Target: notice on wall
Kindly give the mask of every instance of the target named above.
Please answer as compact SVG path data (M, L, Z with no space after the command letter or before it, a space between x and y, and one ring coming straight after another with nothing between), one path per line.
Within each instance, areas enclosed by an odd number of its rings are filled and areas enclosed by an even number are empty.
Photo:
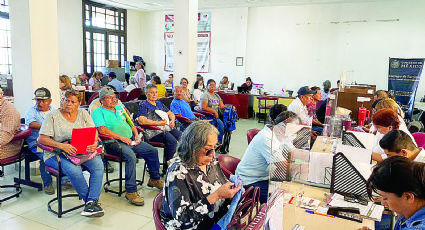
M211 31L211 17L210 19L211 13L209 12L201 12L199 13L198 14L198 32L205 31ZM165 22L164 26L165 31L163 32L174 32L174 15L170 14L166 15L165 16Z
M201 73L205 73L209 72L210 64L210 54L211 32L198 32L197 47L197 72ZM169 32L164 33L165 45L165 65L164 70L168 72L174 72L174 33Z
M424 59L410 59L390 58L389 61L388 89L393 96L395 96L395 100L401 107L406 112L406 117L407 119L411 118L417 89L419 82L424 62Z

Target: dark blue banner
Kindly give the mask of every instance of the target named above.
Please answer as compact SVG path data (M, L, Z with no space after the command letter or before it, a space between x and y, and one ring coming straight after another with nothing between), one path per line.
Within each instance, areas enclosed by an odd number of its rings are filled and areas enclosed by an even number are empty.
M410 119L412 114L416 93L420 78L424 62L424 59L411 59L389 58L389 65L388 88L391 95L395 96L395 101L400 105L402 109L406 114L405 118Z

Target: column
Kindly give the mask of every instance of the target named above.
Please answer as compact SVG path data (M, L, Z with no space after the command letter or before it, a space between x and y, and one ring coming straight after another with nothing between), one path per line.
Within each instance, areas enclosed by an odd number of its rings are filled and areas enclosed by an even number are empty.
M43 87L48 88L51 92L53 101L52 106L59 107L59 85L58 87L59 65L58 30L57 0L15 0L9 1L10 7L11 28L12 62L13 87L16 107L23 117L27 108L33 105L32 97L36 88Z
M198 0L174 0L174 71L174 79L175 85L179 84L181 78L185 77L189 80L189 84L192 85L196 81L197 67L197 34L198 12Z

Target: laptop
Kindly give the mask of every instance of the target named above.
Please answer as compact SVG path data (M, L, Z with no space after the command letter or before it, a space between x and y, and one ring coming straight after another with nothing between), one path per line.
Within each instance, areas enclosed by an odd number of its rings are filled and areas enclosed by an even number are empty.
M246 87L238 86L237 88L237 92L242 94L246 94L250 92L249 91L248 87Z

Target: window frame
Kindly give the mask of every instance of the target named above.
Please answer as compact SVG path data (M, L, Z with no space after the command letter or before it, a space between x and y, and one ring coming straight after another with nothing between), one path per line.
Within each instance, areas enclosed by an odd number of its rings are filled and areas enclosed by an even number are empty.
M124 40L124 50L122 54L121 42L118 42L118 55L119 67L124 67L125 62L127 58L127 10L119 8L113 7L103 4L94 2L87 0L82 0L83 36L83 62L84 72L95 73L94 52L94 45L93 33L100 33L104 35L105 57L104 55L105 60L109 60L109 36L114 35L118 36L119 41L123 36ZM89 20L92 24L93 15L92 17L93 11L92 7L97 7L102 8L106 10L111 10L118 13L118 27L119 29L123 26L122 30L111 29L98 27L90 25L86 25L86 12L85 5L89 5L90 8L89 13ZM89 43L90 50L88 51L86 45L87 39L86 32L90 32L90 45ZM87 63L87 55L89 51L90 55L90 63ZM120 14L123 14L123 25L122 24ZM122 55L124 55L124 60L122 60ZM90 70L86 69L90 65ZM102 66L106 67L104 62Z

